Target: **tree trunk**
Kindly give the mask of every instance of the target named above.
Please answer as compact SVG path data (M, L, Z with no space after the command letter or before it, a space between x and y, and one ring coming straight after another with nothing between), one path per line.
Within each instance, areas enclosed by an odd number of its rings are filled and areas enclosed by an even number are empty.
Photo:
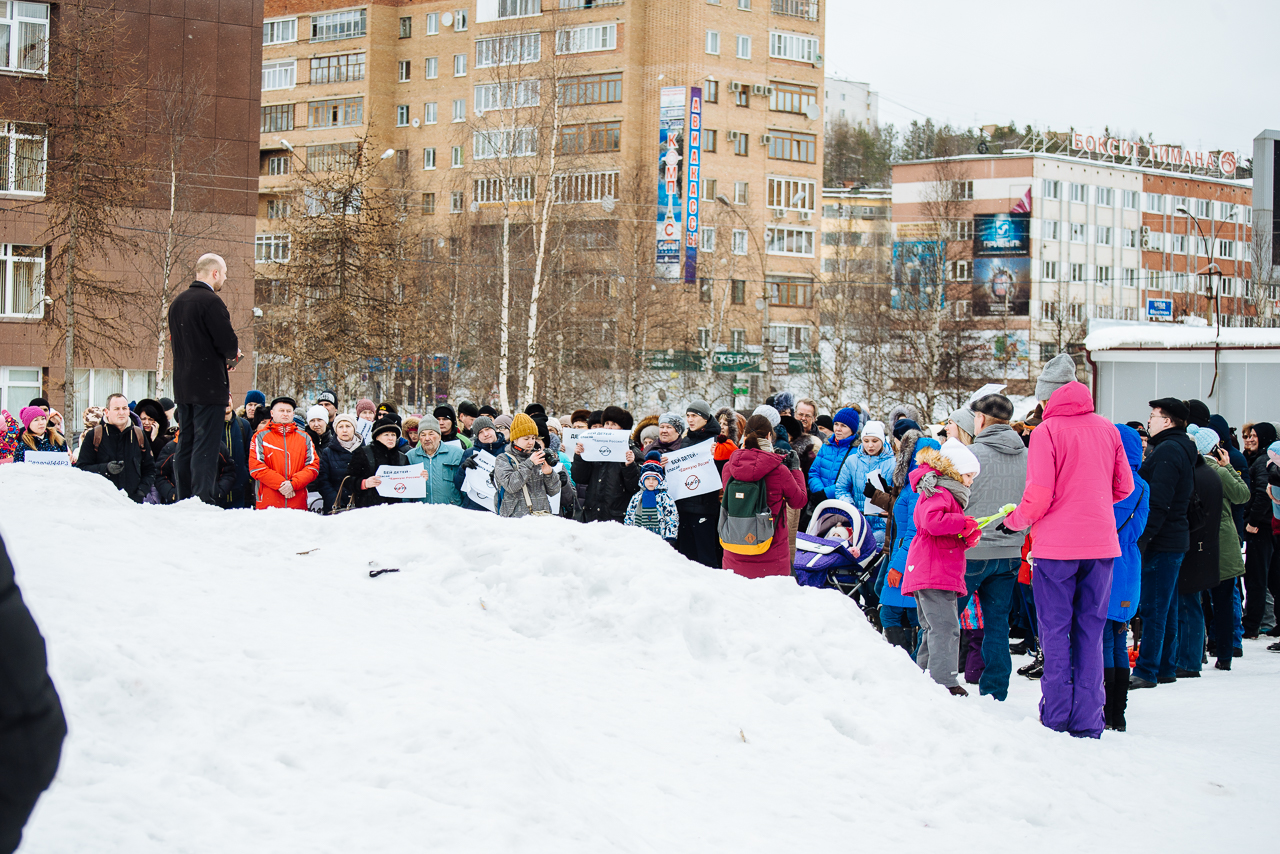
M511 410L508 393L509 359L509 309L511 285L510 254L510 216L504 212L503 223L502 265L503 273L502 296L500 318L499 402L500 413L507 414Z
M176 161L171 153L170 162L170 200L165 249L162 264L162 284L160 297L157 339L156 374L155 394L157 398L165 396L166 390L164 377L166 341L168 330L167 314L169 306L174 249L174 228L176 212L177 178Z

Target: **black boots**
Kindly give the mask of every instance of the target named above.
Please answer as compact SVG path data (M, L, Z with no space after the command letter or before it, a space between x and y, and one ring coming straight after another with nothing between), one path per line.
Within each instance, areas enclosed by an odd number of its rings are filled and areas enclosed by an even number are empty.
M1128 668L1104 668L1104 677L1105 701L1104 710L1104 720L1106 729L1122 732L1126 730L1125 712L1127 707L1127 695L1129 687L1130 672Z
M1042 650L1037 650L1034 660L1030 663L1018 669L1017 673L1030 679L1037 680L1041 678L1043 674L1043 654Z
M912 631L910 628L898 626L889 626L884 628L883 633L886 640L892 645L900 647L905 650L910 654L913 650L911 643L911 635Z

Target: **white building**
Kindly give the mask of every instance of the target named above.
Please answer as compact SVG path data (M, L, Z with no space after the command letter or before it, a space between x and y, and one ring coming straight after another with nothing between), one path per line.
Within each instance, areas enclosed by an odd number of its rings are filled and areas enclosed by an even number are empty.
M829 128L833 121L844 119L852 125L870 129L878 126L878 93L871 90L868 83L845 80L840 78L828 76L824 78L825 97L824 102L824 130Z

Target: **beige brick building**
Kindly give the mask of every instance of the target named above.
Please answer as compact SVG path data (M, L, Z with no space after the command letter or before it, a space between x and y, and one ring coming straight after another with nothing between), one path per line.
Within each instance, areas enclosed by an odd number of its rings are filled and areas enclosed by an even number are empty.
M553 175L531 171L528 196L549 179L557 182L560 215L653 223L651 246L656 250L660 89L684 86L687 123L689 87L703 88L701 222L696 283L654 279L677 309L682 328L646 341L644 360L651 374L628 399L639 406L663 388L680 395L701 372L714 381L707 392L728 394L731 383L760 399L771 389L800 384L814 365L817 314L814 303L821 233L823 7L815 0L392 0L349 6L323 0L266 0L263 42L262 169L256 254L260 277L290 258L289 237L281 221L297 169L323 169L327 159L368 134L373 152L395 151L394 164L413 188L412 214L442 235L455 223L479 221L495 205L494 162L508 159L518 173L522 155L545 151L552 135L561 159ZM554 131L522 127L520 118L558 94L561 109Z

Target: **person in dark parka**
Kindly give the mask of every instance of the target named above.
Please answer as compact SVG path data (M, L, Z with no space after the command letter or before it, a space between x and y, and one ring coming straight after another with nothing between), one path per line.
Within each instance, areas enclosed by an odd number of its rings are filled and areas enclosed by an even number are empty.
M175 463L179 499L196 496L208 504L217 504L217 460L225 423L224 412L229 393L229 363L242 356L227 308L217 293L227 278L226 262L216 254L206 254L197 261L195 269L197 280L171 303L168 317L173 353L173 382L178 421L188 440L181 443Z
M230 493L218 496L218 505L226 509L247 507L254 507L254 499L248 467L248 452L251 436L249 422L235 413L234 407L229 396L224 418L224 430L221 443L229 449L235 473L235 477Z
M635 448L628 450L626 462L594 462L584 460L576 447L572 465L572 478L576 484L586 484L585 503L583 511L583 521L609 521L624 522L627 506L639 487L639 469L635 459ZM620 407L610 405L601 414L602 423L609 429L619 429L630 431L634 425L634 420L630 413Z
M1245 638L1255 638L1259 636L1265 609L1265 601L1274 547L1271 500L1267 494L1268 479L1267 474L1268 457L1267 450L1277 439L1277 431L1273 422L1261 421L1252 425L1252 431L1257 440L1257 451L1250 462L1249 477L1252 495L1245 512L1245 603L1242 625Z
M1226 450L1231 466L1241 477L1247 487L1251 486L1249 464L1242 452L1232 444L1232 429L1223 416L1216 414L1210 417L1209 422L1210 426L1218 434L1220 441L1220 447ZM1234 505L1232 512L1238 535L1244 537L1246 505Z
M155 479L155 461L146 436L141 427L134 427L124 395L116 394L109 396L103 423L84 434L76 464L79 469L103 475L138 504L151 492Z
M40 795L55 777L67 728L59 697L47 671L45 642L16 585L14 570L3 541L0 537L0 854L9 854L17 849L22 837L22 830Z
M381 466L401 467L410 465L406 455L398 446L401 435L401 421L397 414L387 412L373 422L371 443L353 452L347 472L354 494L354 505L359 508L402 503L402 498L379 495L376 487L381 483L376 473Z
M718 529L720 496L717 491L680 499L675 502L679 518L676 546L678 551L688 559L712 568L722 568L723 550L719 540ZM687 430L680 444L681 449L713 441L720 435L720 425L712 416L710 405L705 400L695 399L687 405L685 415ZM722 472L723 464L716 468Z
M1202 602L1202 593L1217 586L1219 582L1221 516L1230 509L1224 507L1224 487L1215 468L1205 461L1203 455L1211 452L1219 441L1216 432L1204 426L1191 435L1200 455L1193 470L1193 500L1196 510L1187 514L1192 517L1189 529L1189 547L1180 567L1178 583L1178 633L1175 676L1179 678L1199 677L1205 646L1205 618Z

